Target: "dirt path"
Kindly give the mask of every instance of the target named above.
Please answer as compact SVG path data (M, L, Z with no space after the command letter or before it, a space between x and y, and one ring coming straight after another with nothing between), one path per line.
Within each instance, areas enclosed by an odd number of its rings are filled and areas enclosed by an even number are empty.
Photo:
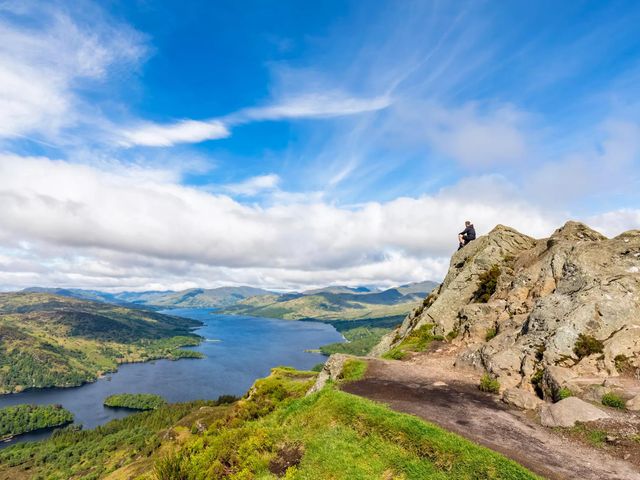
M640 472L630 463L613 458L595 449L569 442L538 424L523 413L509 408L492 395L479 392L474 373L453 373L451 367L435 360L417 358L408 362L399 362L370 359L366 377L362 380L345 385L344 391L385 403L395 410L415 415L503 454L542 476L550 479L619 480L640 479ZM447 385L434 384L441 381Z

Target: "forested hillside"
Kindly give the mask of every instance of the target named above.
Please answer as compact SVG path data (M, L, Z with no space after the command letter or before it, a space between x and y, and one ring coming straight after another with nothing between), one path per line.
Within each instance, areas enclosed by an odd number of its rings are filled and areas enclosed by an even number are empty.
M42 293L0 293L0 393L16 392L27 388L76 386L88 381L93 381L102 373L115 370L119 363L144 361L156 358L198 357L199 353L178 348L198 344L201 338L191 333L192 329L200 325L197 321L140 310Z

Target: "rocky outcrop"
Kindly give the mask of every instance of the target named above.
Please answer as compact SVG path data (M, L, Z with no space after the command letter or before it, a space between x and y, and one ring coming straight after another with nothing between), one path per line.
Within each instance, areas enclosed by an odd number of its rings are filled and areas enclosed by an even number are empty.
M443 335L460 348L455 365L471 365L498 378L503 389L518 387L531 392L535 390L548 398L555 398L563 387L588 390L589 383L602 386L606 378L623 374L629 376L638 375L640 364L640 230L629 231L610 240L579 222L568 222L549 238L537 240L500 225L453 255L448 273L440 287L429 295L422 304L409 315L398 329L385 337L372 353L379 355L399 344L413 330L427 324L433 324L434 334Z
M599 420L610 417L607 413L600 409L584 401L574 397L569 397L554 404L544 405L541 411L540 418L542 425L550 427L572 427L578 422L586 422Z
M316 380L315 384L311 387L307 393L309 395L322 390L328 381L337 381L341 375L345 364L348 359L353 358L352 356L344 354L332 354L325 363Z

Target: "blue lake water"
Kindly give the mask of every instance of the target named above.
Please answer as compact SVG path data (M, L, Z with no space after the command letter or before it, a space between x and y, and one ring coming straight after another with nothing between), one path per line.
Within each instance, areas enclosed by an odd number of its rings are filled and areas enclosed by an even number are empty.
M103 400L113 393L154 393L162 395L168 402L179 402L200 399L214 399L223 394L243 395L257 378L266 376L273 366L284 365L307 370L326 359L321 354L304 352L328 343L343 341L343 337L330 325L315 322L289 321L274 319L213 314L209 309L181 309L164 312L203 321L204 325L194 332L208 339L193 350L202 352L207 357L203 359L160 360L146 363L120 365L118 371L94 382L77 388L31 390L17 394L0 396L0 407L19 404L60 404L74 414L75 423L82 424L84 428L93 428L114 419L124 417L132 412L126 410L103 407ZM43 431L23 435L7 443L0 443L0 449L15 442L46 438L51 432Z

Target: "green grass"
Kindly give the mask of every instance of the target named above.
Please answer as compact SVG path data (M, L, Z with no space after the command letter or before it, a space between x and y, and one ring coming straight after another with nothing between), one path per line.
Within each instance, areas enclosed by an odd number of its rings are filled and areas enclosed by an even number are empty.
M136 394L125 393L121 394L117 394L107 397L104 401L104 405L108 407L125 408L139 410L154 410L166 404L166 401L161 396L153 394Z
M497 453L410 415L395 412L383 405L328 387L314 395L304 396L317 375L281 367L273 370L269 377L258 380L245 398L230 406L219 407L212 403L197 402L163 406L156 410L133 415L90 431L63 430L44 442L19 444L0 451L0 477L19 480L70 479L95 480L109 475L115 479L136 478L142 480L268 479L311 480L321 479L348 480L395 479L525 480L538 478L523 467ZM357 359L351 370L357 374L361 369ZM205 429L198 427L204 421Z
M433 334L434 324L425 324L410 332L398 345L382 355L383 358L388 359L401 360L405 358L409 352L421 352L426 350L433 341L444 341L444 337Z
M407 357L408 354L404 350L399 347L395 347L390 350L382 355L382 358L392 360L402 360Z
M558 390L558 391L554 400L557 402L570 397L573 396L573 392L568 388L567 387L563 387Z
M344 382L350 382L359 380L363 378L366 372L368 366L366 362L362 360L354 359L348 359L345 363L341 375L341 380Z
M482 377L479 384L478 388L482 391L490 393L499 393L500 389L500 384L498 380L492 377L488 373L484 373Z
M411 480L426 479L533 479L537 477L522 467L498 454L412 416L394 412L385 406L330 388L305 398L297 392L299 379L289 378L294 372L275 371L271 377L256 382L259 395L254 391L248 399L239 403L226 422L221 422L178 452L171 453L156 463L155 472L157 480L200 479L263 479L280 478L305 480L328 479L362 480L392 478ZM251 402L263 402L262 396L282 399L265 415L246 414L245 410L256 411Z
M618 409L625 409L625 402L623 398L612 392L610 392L603 395L601 402L603 405Z
M73 421L73 416L70 412L58 405L23 405L10 406L0 409L0 438L7 436L12 436L40 429L59 426L69 423Z

